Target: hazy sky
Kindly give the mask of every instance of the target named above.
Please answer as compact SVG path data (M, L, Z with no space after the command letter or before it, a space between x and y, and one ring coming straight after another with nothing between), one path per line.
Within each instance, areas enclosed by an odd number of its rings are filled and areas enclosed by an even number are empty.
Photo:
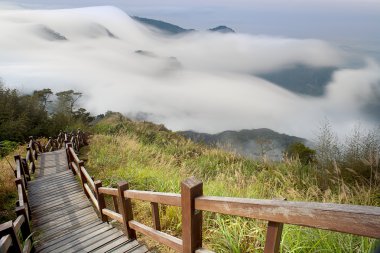
M187 28L205 29L219 25L227 25L241 32L299 37L330 39L342 41L349 39L353 41L362 40L380 40L379 28L380 20L380 0L374 0L287 0L267 0L263 1L253 0L243 0L225 1L209 0L205 1L171 0L162 1L152 0L81 0L39 0L35 1L15 0L14 3L33 8L64 8L103 5L111 5L119 7L129 14L159 19L177 24Z

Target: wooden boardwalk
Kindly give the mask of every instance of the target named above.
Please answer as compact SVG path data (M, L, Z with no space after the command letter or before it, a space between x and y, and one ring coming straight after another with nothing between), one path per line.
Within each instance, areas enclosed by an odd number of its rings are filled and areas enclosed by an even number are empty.
M39 158L40 162L39 168L36 172L36 179L29 182L28 190L30 207L31 206L33 230L35 232L36 252L131 252L138 253L148 252L147 248L139 243L135 240L130 240L125 236L123 232L105 222L100 220L92 205L84 193L79 183L68 166L67 158L65 149L41 154Z

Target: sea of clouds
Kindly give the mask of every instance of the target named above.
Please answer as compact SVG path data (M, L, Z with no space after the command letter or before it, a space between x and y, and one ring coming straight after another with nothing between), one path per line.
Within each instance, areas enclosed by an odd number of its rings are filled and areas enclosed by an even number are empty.
M172 130L193 130L212 133L229 130L260 128L264 127L302 137L311 138L321 121L327 118L342 134L359 122L365 126L373 126L379 123L380 119L363 113L363 108L380 97L380 65L373 60L344 52L323 41L237 34L225 34L206 32L196 32L175 36L164 35L139 23L118 8L102 6L76 9L38 10L7 8L0 9L0 76L8 87L17 88L25 92L49 87L54 91L72 89L83 93L82 105L94 114L103 113L108 110L117 111L130 115L144 113L152 121L162 123ZM315 97L298 95L256 76L262 73L300 64L316 67L338 67L323 97ZM348 67L353 56L364 62L358 67Z

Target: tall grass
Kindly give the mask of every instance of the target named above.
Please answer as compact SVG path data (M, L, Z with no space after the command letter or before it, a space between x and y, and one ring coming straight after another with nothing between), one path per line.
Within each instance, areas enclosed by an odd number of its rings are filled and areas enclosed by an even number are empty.
M114 186L119 180L128 180L132 189L148 190L179 193L181 180L193 175L204 181L204 193L208 195L257 198L285 198L292 201L311 201L380 206L380 200L377 194L380 190L379 182L372 183L371 190L367 180L348 181L335 171L321 171L312 165L304 165L298 160L291 159L280 162L254 161L231 153L197 144L154 124L141 122L133 122L119 117L108 119L97 124L94 129L96 133L92 138L89 146L83 151L88 160L86 166L91 174L103 181L105 185ZM266 222L205 212L204 223L204 240L205 246L218 252L262 252L265 244ZM377 242L373 239L333 232L295 226L285 225L281 245L281 252L371 252ZM167 233L180 237L181 233L181 214L179 208L160 206L162 227ZM137 201L133 203L135 218L148 225L152 224L149 204ZM148 240L146 241L163 252L171 252L168 248L153 243Z
M15 176L11 167L12 166L15 170L14 155L19 154L25 154L25 146L20 146L15 149L9 152L9 154L4 157L0 158L0 218L0 223L2 223L16 218L15 212L17 192L16 191L15 180Z

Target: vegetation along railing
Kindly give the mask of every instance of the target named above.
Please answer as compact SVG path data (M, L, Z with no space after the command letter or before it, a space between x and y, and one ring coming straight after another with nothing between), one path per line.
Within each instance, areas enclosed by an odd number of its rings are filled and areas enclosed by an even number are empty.
M206 211L269 221L268 222L264 252L279 252L283 224L291 224L376 238L380 238L380 207L308 202L296 202L280 200L261 200L257 199L203 196L203 183L192 177L181 182L181 194L146 191L130 190L127 182L119 182L117 188L103 187L100 180L95 181L89 174L84 166L84 162L77 157L74 147L82 146L77 142L65 144L68 157L69 167L75 175L79 175L84 192L96 208L102 221L106 222L110 219L120 222L129 238L136 239L136 232L139 232L179 252L211 252L202 248L202 211ZM182 240L161 231L158 204L181 207L182 213ZM152 212L153 228L136 221L133 216L132 200L146 201L151 203ZM105 199L107 195L113 197L114 211L107 208Z
M81 147L87 143L87 136L79 130L77 132L65 133L61 132L57 138L49 138L48 144L43 147L31 138L28 145L26 159L16 156L16 182L19 198L16 210L18 217L14 222L8 222L0 225L0 252L6 252L9 247L13 247L13 252L30 252L33 246L28 223L31 218L26 191L27 183L30 178L29 170L34 173L36 160L39 152L53 151L64 147L67 155L69 168L74 174L79 176L83 190L98 212L101 220L106 223L110 219L120 222L125 232L130 239L136 239L136 232L139 232L179 252L211 252L202 248L202 211L206 211L268 221L264 252L279 252L283 224L291 224L376 238L380 238L380 207L306 202L296 202L280 200L261 200L257 199L203 196L203 183L192 177L181 182L181 194L131 190L127 182L119 182L117 188L103 187L102 182L91 177L84 166L84 162L78 158L77 153ZM181 207L182 213L182 239L178 238L161 231L158 204ZM133 214L132 200L146 201L151 203L152 212L153 228L143 224L134 219ZM114 210L107 208L105 196L110 196L113 200ZM25 241L23 251L17 234L21 228L22 237Z
M18 154L15 157L16 168L14 172L16 177L15 182L17 189L16 213L17 217L14 221L9 221L0 225L0 252L13 252L18 253L22 252L27 253L34 250L29 223L31 219L31 212L27 194L28 181L31 180L30 172L34 173L36 168L36 160L38 157L38 153L42 153L43 149L39 142L35 141L31 136L30 140L26 149L27 150L26 157L22 159Z

